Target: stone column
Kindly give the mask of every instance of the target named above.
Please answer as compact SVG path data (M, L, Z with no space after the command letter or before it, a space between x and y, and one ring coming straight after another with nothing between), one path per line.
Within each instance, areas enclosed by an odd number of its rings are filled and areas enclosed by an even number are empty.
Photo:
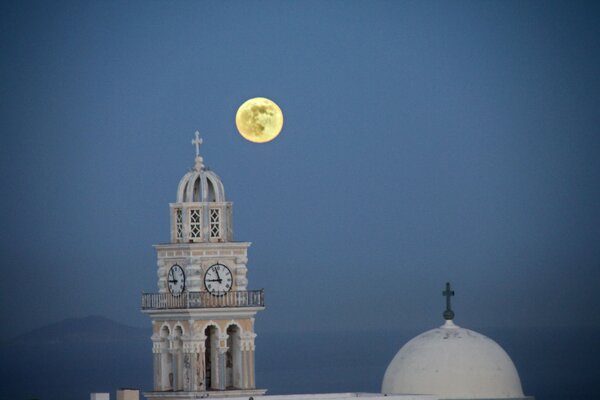
M256 336L256 334L252 333L249 342L248 358L249 358L248 362L249 374L249 388L253 389L256 387L255 384L255 362L254 358L255 350L255 344L254 340Z
M160 391L162 388L162 354L165 348L165 344L166 344L158 334L153 334L151 338L153 343L152 347L153 357L153 375L154 379L153 390L156 391Z
M244 389L251 389L255 388L254 373L254 351L255 349L254 340L257 335L251 332L246 332L243 336L240 341L242 353L242 381Z
M161 365L160 369L161 373L160 386L160 391L165 391L172 390L171 382L173 379L173 374L172 372L174 364L170 346L170 340L167 338L163 338L163 343L161 347L161 355L160 353Z
M228 334L220 334L219 337L217 353L217 384L216 389L221 390L226 390L226 354L228 350L227 344Z
M202 391L209 390L206 386L206 371L205 358L206 354L205 339L202 339L200 346L200 351L194 354L195 360L195 367L194 372L197 390Z
M210 387L207 387L207 389L218 389L218 378L219 380L218 371L218 360L219 362L218 352L219 342L218 331L210 333L209 337L210 345L210 352L208 355L210 362Z
M243 363L243 356L242 341L240 336L241 334L238 329L231 339L231 347L230 351L232 356L232 384L234 388L244 388L243 377L244 370Z
M205 385L205 371L204 367L205 351L205 338L199 337L195 337L184 343L183 348L184 357L183 366L183 391L202 391L206 390Z
M194 381L192 373L193 365L193 351L192 347L189 343L185 342L183 344L183 364L182 373L183 377L182 382L182 389L185 391L193 391Z
M178 366L179 364L178 353L177 349L172 346L169 350L172 358L171 367L172 365L171 371L171 375L169 378L170 385L172 390L176 391L177 389L179 378L179 370Z
M184 367L183 346L183 337L179 334L176 333L169 336L169 352L171 356L171 375L169 378L171 385L172 390L178 391L183 389L183 377L184 379L183 371Z
M249 374L248 376L249 371L248 364L248 350L249 346L247 340L242 340L241 342L242 362L242 372L241 370L242 378L242 383L241 388L245 389L249 388Z
M249 362L250 374L249 372L250 377L249 388L253 389L256 387L255 382L255 371L254 348L254 344L252 344L252 348L249 352Z

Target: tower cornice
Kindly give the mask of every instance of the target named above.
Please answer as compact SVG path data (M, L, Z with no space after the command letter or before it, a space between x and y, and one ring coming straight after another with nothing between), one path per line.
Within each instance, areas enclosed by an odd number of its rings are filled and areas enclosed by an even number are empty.
M246 249L251 246L252 242L192 242L188 243L164 243L152 245L157 250L178 250L201 249Z

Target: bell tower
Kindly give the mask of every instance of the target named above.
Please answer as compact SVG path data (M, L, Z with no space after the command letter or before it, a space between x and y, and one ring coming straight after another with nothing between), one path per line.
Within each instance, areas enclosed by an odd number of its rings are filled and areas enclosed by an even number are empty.
M170 204L170 243L154 245L157 255L157 293L143 293L141 310L151 318L153 327L152 342L154 377L153 392L143 393L147 399L169 400L205 397L252 396L264 394L266 390L256 388L254 362L254 319L257 312L265 309L263 290L247 290L247 252L250 242L233 242L232 221L232 203L226 200L223 183L216 174L205 167L199 149L202 140L197 131L192 142L196 147L195 166L181 178L177 189L176 202Z

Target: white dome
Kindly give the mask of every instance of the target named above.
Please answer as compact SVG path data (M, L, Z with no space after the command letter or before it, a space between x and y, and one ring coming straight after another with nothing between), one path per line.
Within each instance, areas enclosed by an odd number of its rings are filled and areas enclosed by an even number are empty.
M525 398L517 371L510 357L496 342L479 333L459 327L449 320L442 327L428 331L412 339L401 348L387 368L383 379L382 392L392 394L422 394L439 395L446 399L482 399L499 398L520 399Z
M183 176L178 186L176 203L197 202L226 202L225 198L224 187L219 177L213 171L207 170L201 162L201 158L197 156L195 167Z
M213 172L207 169L203 163L203 159L199 153L199 146L203 142L198 131L195 131L195 139L191 142L196 148L195 166L183 176L178 185L176 203L183 203L212 202L226 202L223 184L218 176Z

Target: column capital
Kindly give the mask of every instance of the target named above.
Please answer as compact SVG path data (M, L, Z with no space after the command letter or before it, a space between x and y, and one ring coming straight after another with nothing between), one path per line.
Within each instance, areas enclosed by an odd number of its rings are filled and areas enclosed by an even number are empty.
M195 353L200 354L205 352L205 342L203 341L197 341L193 341L184 342L183 345L183 352L188 354Z
M151 336L151 341L154 342L162 342L162 338L159 334L155 333Z
M240 346L242 351L254 351L255 349L255 347L254 340L242 339L240 342Z
M218 339L221 341L227 341L227 340L229 337L230 336L226 333L222 333L218 335Z
M240 335L241 337L241 339L248 340L253 340L256 338L257 334L253 332L249 331L245 331Z
M162 353L163 349L164 349L164 345L161 343L153 343L152 349L152 353L154 354L158 354Z

